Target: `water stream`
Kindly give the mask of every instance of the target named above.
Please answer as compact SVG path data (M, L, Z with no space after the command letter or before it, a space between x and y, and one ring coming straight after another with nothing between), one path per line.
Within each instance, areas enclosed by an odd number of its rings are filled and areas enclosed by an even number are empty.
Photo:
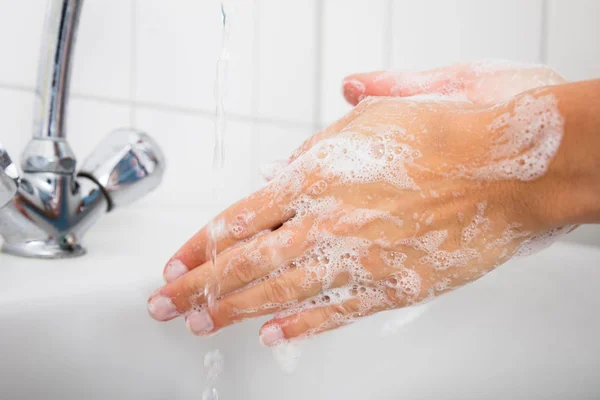
M226 126L225 103L225 95L227 76L227 69L229 56L228 49L229 36L230 32L229 21L226 12L226 7L227 1L221 1L221 12L223 28L222 31L222 43L221 52L217 60L217 68L215 84L215 96L216 104L214 138L213 165L212 172L212 188L213 202L218 208L222 203L222 196L224 179L223 172L225 158L224 145ZM207 249L207 259L211 260L213 267L216 265L217 257L217 252L216 239L220 231L223 227L217 222L213 222L209 226ZM213 307L219 292L217 283L214 274L212 281L207 283L205 289L205 293L207 301L209 307Z
M212 188L213 202L218 208L222 203L223 184L225 180L223 171L225 159L224 144L226 128L225 97L227 78L227 70L229 58L229 51L230 23L227 12L229 11L229 1L222 0L221 5L222 33L221 46L221 52L217 60L217 67L214 93L216 102L212 178ZM213 308L219 295L219 287L216 275L217 249L216 240L222 227L217 223L212 222L208 228L207 259L211 260L213 268L212 278L207 282L204 289L208 307ZM207 378L207 384L202 396L202 400L218 400L218 392L215 384L223 366L223 359L219 350L215 349L205 354L204 365Z

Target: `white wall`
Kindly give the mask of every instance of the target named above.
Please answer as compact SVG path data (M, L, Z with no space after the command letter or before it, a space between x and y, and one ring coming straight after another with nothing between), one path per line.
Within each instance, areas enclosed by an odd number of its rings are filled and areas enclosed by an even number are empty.
M288 154L311 133L342 115L349 109L340 95L340 81L351 72L388 68L427 68L458 61L497 58L549 63L571 80L600 77L600 1L589 0L230 0L236 7L232 19L230 75L227 104L229 114L227 163L231 178L226 199L240 197L259 185L258 165ZM221 38L218 0L85 0L75 58L68 129L70 142L82 159L102 136L117 126L134 125L151 133L163 147L169 162L165 184L142 204L148 207L172 205L210 207L210 161L212 144L213 82ZM16 158L31 132L31 112L45 0L0 0L0 121L0 139ZM589 230L579 236L600 244L600 235L592 237Z

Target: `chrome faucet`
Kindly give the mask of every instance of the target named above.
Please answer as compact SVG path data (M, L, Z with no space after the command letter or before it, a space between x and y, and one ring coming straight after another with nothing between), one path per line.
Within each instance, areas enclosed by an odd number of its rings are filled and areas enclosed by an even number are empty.
M108 135L77 171L75 156L66 139L65 125L68 102L71 62L83 0L48 0L39 64L33 123L33 137L22 154L20 173L0 144L0 234L3 238L2 251L23 257L48 258L74 257L85 253L80 240L90 226L104 213L136 200L155 188L161 181L164 169L163 155L154 141L144 133L130 128L117 130Z

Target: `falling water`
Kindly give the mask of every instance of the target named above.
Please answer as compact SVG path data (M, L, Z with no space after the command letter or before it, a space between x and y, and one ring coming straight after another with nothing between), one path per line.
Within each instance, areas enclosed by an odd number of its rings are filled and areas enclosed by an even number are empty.
M218 349L207 352L204 357L204 365L207 384L202 395L202 400L218 400L219 397L217 389L214 386L223 368L223 357L220 351Z
M217 68L215 86L215 97L216 103L214 141L212 181L213 187L212 186L213 201L215 205L220 206L222 202L221 196L223 189L224 175L223 177L224 157L224 139L226 127L225 102L225 95L228 61L229 57L228 48L229 35L230 29L225 7L226 1L221 2L222 32L222 43L221 52L217 61ZM213 267L216 265L217 257L217 252L216 239L222 226L214 222L209 225L207 249L207 259L211 260ZM205 294L207 301L209 307L213 307L215 300L218 296L219 290L214 274L211 275L213 279L206 284L205 290Z
M227 1L221 1L222 39L221 52L217 60L217 68L215 84L215 98L216 102L213 159L212 178L212 185L213 203L219 207L222 202L221 194L222 194L224 178L223 174L224 160L224 139L226 128L225 101L225 93L227 77L227 69L229 58L228 45L230 33L230 23L226 12L230 10L226 7ZM209 308L213 308L219 295L219 286L216 278L217 246L216 241L222 226L213 222L208 227L207 259L211 260L213 271L205 286L205 296ZM218 392L214 386L223 365L222 356L218 349L207 352L205 356L205 366L207 377L207 385L202 396L202 400L218 400Z

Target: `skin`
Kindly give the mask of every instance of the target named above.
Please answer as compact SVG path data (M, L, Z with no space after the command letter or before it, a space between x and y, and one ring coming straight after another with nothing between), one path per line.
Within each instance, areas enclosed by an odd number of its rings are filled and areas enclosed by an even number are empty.
M276 313L260 330L261 342L269 345L330 330L379 311L408 306L422 302L473 281L510 259L539 235L570 225L600 222L597 200L600 195L599 163L588 149L598 146L600 80L568 85L556 72L544 67L516 67L478 63L458 65L422 73L396 74L381 72L349 76L344 82L345 99L356 106L352 112L306 142L263 189L231 206L195 235L172 257L164 271L167 283L149 298L150 315L162 322L183 315L190 330L199 335L209 335L245 319ZM546 138L546 130L560 127L561 145L541 174L533 179L485 178L473 171L486 171L496 163L512 161ZM518 115L526 101L549 102L556 107L556 118L544 122L548 127L515 152L499 152L498 143L506 143L507 127L497 122ZM333 168L345 159L346 150L367 149L367 156L351 169L367 167L390 173L375 179L350 179ZM216 245L217 264L213 266L206 250L212 234ZM219 288L214 301L205 295L205 286ZM432 98L406 97L424 94L445 95Z

